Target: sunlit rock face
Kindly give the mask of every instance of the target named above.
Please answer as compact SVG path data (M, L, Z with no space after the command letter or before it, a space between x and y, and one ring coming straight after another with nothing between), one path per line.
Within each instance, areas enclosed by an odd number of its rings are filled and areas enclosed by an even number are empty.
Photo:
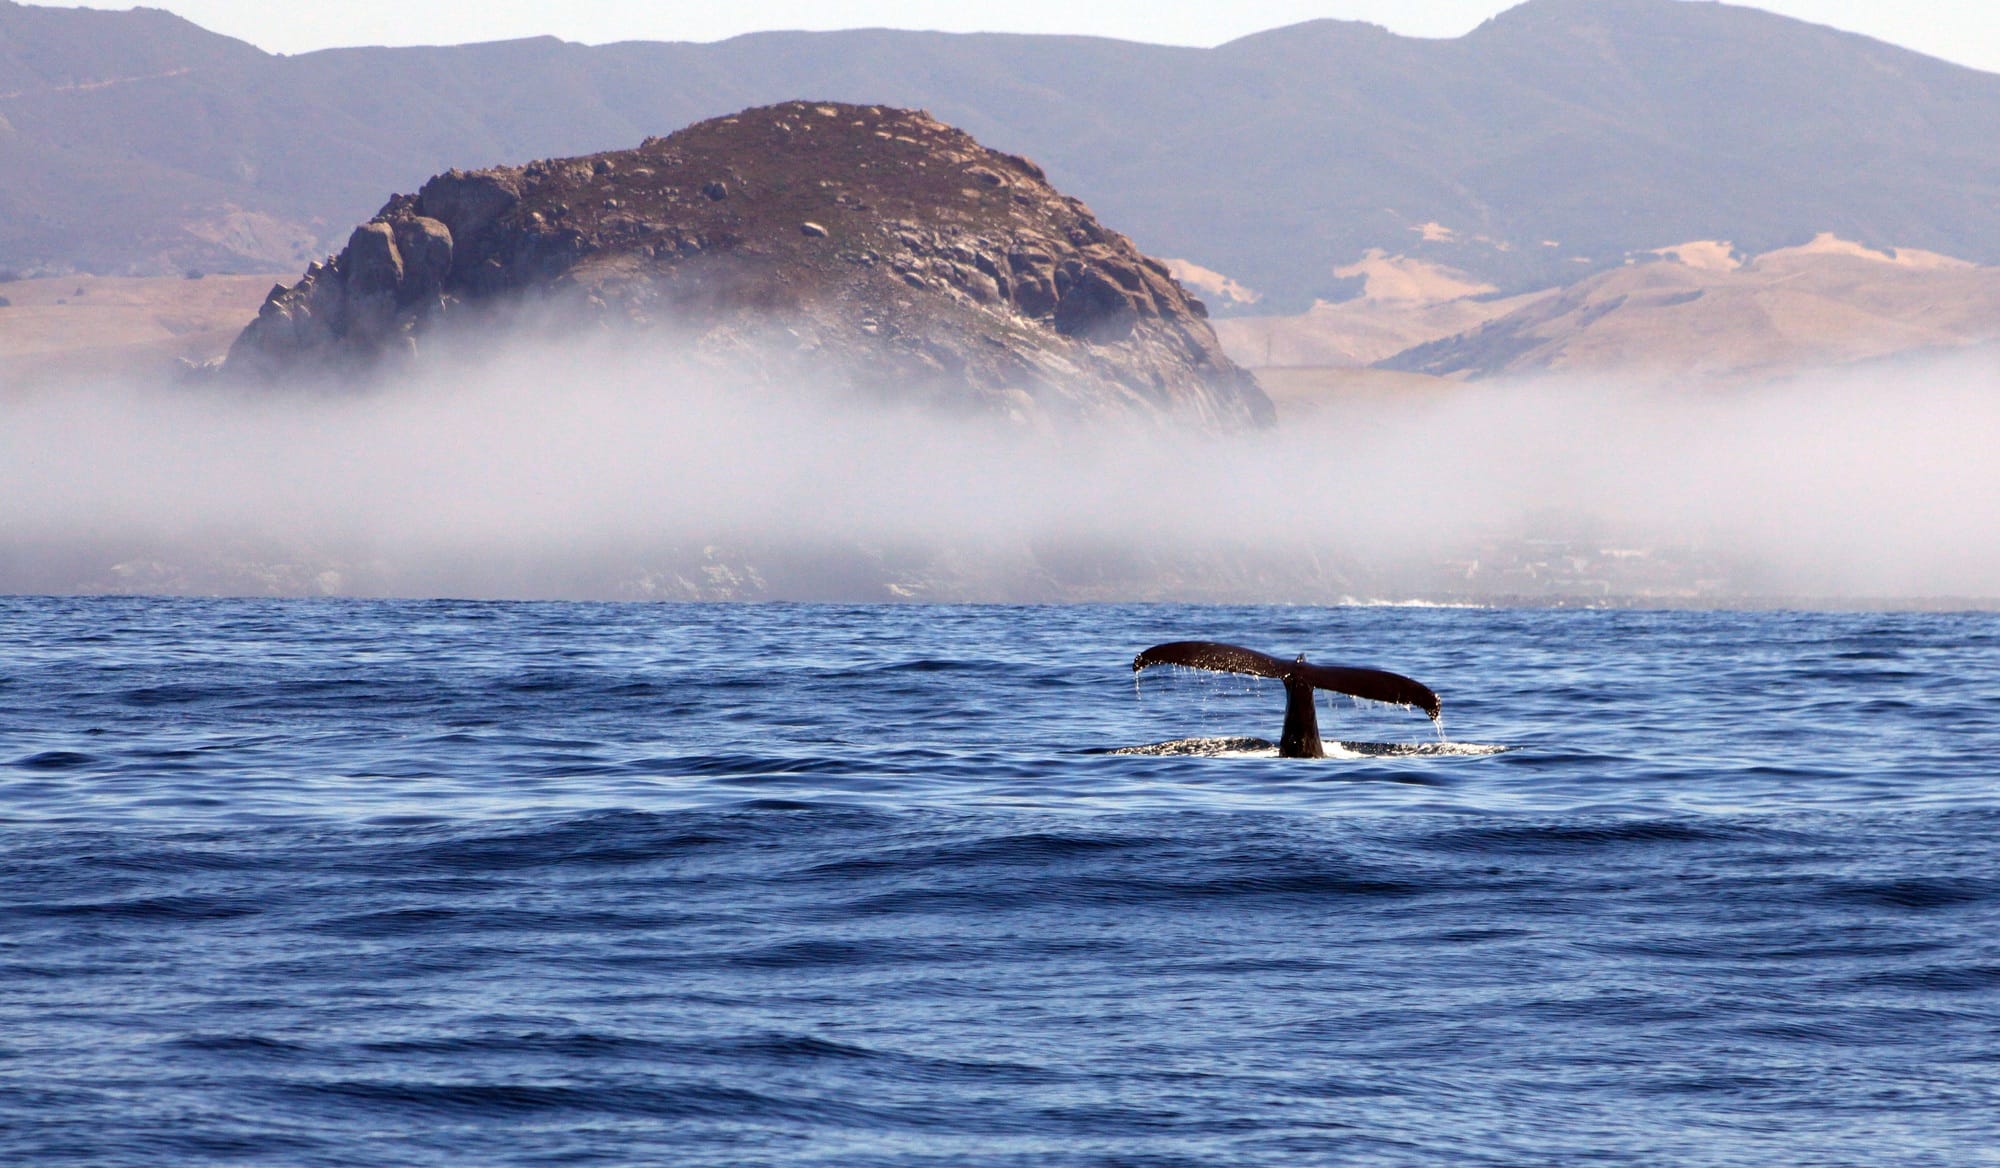
M414 195L397 195L335 255L273 293L229 353L230 376L271 380L371 376L474 326L648 330L673 338L675 350L718 369L775 385L797 380L1035 419L1127 415L1235 427L1268 423L1272 406L1252 377L1225 357L1201 306L1164 267L1054 188L1031 161L991 150L921 111L803 102L744 110L620 152L434 176Z

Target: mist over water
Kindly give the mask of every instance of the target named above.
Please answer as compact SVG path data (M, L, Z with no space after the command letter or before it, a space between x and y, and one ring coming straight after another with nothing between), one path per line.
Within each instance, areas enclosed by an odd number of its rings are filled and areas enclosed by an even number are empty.
M608 342L497 345L482 358L426 368L365 391L304 393L102 384L0 400L0 591L591 598L1331 600L1650 597L1680 599L1993 597L2000 591L2000 471L1988 449L2000 426L2000 371L1992 355L1939 357L1729 391L1644 389L1590 380L1474 384L1454 393L1337 403L1266 432L1216 436L1137 421L1010 423L994 416L947 416L805 387L753 392L657 348Z

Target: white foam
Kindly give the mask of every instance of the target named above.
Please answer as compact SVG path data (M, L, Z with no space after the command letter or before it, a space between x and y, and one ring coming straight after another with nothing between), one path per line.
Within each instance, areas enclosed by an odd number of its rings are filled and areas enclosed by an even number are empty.
M1511 748L1505 746L1463 743L1390 743L1329 741L1323 744L1326 758L1349 760L1416 757L1480 757L1502 753ZM1239 737L1196 737L1117 749L1109 752L1116 755L1209 757L1216 758L1278 758L1278 746L1265 740Z

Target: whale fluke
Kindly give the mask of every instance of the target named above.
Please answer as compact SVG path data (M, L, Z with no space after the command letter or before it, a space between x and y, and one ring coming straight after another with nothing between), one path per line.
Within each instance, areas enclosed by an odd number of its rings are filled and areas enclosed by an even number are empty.
M1189 641L1156 645L1136 655L1132 666L1135 673L1153 665L1168 665L1273 678L1285 682L1288 704L1279 747L1280 757L1325 757L1318 730L1313 690L1324 689L1367 700L1422 709L1435 722L1441 715L1441 701L1431 689L1406 676L1371 668L1310 664L1301 653L1293 662L1239 646L1211 642Z

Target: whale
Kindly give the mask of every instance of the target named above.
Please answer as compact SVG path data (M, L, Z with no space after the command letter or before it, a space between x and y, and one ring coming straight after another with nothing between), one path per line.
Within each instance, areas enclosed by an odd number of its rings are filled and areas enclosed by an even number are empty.
M1135 675L1149 667L1166 665L1271 678L1282 681L1286 691L1286 711L1277 753L1284 758L1326 758L1317 723L1314 690L1322 689L1372 701L1422 709L1435 723L1441 716L1441 700L1430 688L1406 676L1373 668L1309 663L1303 653L1291 661L1236 645L1201 641L1183 641L1156 645L1139 653L1132 662Z

